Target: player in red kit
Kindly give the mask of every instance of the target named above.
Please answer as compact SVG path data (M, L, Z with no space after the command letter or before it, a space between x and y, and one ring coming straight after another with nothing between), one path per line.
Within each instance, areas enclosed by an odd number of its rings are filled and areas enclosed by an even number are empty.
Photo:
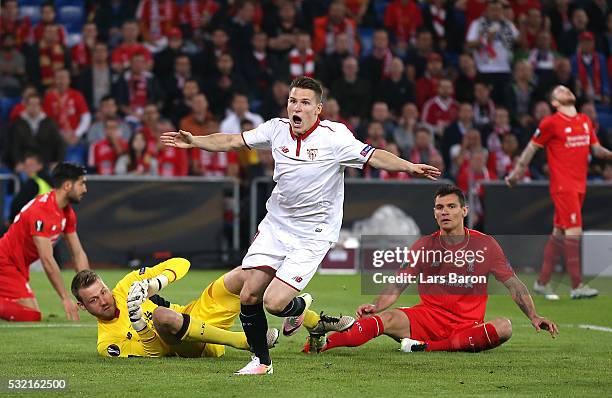
M512 187L521 179L538 149L545 148L550 172L549 190L555 209L553 224L553 231L544 249L544 260L540 274L534 285L534 291L552 300L560 299L549 284L554 266L561 255L565 257L566 269L570 276L572 285L571 298L589 298L597 295L598 291L583 283L581 279L580 248L580 241L582 233L582 222L581 211L585 195L587 171L590 153L597 158L612 159L612 153L599 143L591 120L584 114L578 113L575 107L576 96L566 87L557 85L551 93L551 103L558 112L543 119L531 140L521 155L514 169L506 179L507 184Z
M508 289L513 299L529 319L536 330L548 330L553 337L559 332L555 323L537 314L533 301L525 285L519 280L508 263L502 250L493 237L464 227L464 220L468 212L462 191L455 186L447 185L436 190L434 206L434 215L440 229L433 234L420 238L411 247L411 253L422 252L422 258L404 265L396 275L405 278L388 284L372 304L361 305L357 310L358 321L347 331L334 333L326 337L311 334L305 348L306 352L312 351L321 352L337 347L353 347L361 345L373 338L385 334L401 342L401 351L462 351L475 352L495 348L511 338L512 332L511 320L502 317L484 322L487 299L487 277L490 273ZM413 307L387 310L411 283L417 283L421 302Z
M29 285L29 265L40 258L45 273L61 299L68 320L79 320L77 307L64 286L59 267L53 256L53 244L63 235L71 252L77 272L89 268L88 260L76 232L76 215L70 204L79 203L86 192L85 169L77 165L65 162L57 165L52 176L54 187L52 191L38 196L28 203L15 218L8 231L0 239L0 319L12 321L41 321L41 313L35 296Z

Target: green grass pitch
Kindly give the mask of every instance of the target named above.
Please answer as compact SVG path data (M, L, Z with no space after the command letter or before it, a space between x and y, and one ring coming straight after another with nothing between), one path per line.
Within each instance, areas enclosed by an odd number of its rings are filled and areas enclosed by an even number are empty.
M0 396L28 396L189 397L278 397L297 396L314 397L449 396L608 396L612 393L612 332L612 295L608 293L591 300L569 300L566 289L558 291L564 294L558 303L535 298L539 313L555 320L560 325L560 336L554 341L545 333L536 333L508 295L492 295L489 300L487 318L506 316L513 320L514 334L510 341L497 349L481 353L400 353L397 342L382 336L357 349L344 348L317 355L306 355L299 353L307 334L303 330L291 338L281 338L277 347L271 351L276 373L263 377L236 377L231 374L248 362L249 353L228 348L225 357L218 359L184 359L98 358L95 347L96 331L94 318L81 312L81 322L74 324L66 321L59 300L43 274L33 272L31 284L41 305L44 318L41 324L17 324L0 321ZM331 313L352 313L357 305L371 301L372 296L361 296L359 276L331 276L317 275L307 288L315 298L313 310L324 309ZM202 289L223 271L192 271L182 280L167 288L162 295L171 301L184 303L198 296ZM6 388L8 378L66 378L69 390L60 392L9 392ZM124 275L125 271L101 271L101 275L111 287ZM590 285L604 289L610 286L612 278L597 278ZM418 297L406 295L398 304L407 306L417 303ZM268 316L271 326L280 327L280 319ZM609 330L584 329L580 325L602 326ZM74 273L63 272L67 285ZM241 329L237 321L235 330Z

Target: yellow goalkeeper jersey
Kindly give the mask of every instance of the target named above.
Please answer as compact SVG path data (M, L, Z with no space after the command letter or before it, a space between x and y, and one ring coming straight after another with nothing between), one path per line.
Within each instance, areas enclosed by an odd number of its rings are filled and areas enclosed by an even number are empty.
M98 333L97 350L99 354L103 356L126 357L130 356L153 357L164 356L170 354L170 350L157 334L154 329L152 322L153 311L159 306L167 307L178 312L183 312L186 307L170 303L157 295L152 296L142 305L143 317L147 323L147 327L142 331L138 333L133 329L127 310L127 294L133 282L156 277L161 274L166 275L171 283L185 276L190 268L190 262L182 258L172 258L150 268L143 268L131 272L117 283L112 292L119 313L115 319L108 321L98 319Z

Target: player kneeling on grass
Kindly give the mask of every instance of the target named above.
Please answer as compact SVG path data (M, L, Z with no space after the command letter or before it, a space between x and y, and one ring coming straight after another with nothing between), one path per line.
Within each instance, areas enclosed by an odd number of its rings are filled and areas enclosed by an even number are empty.
M64 238L71 253L74 264L77 271L90 268L88 260L77 233L77 217L71 205L80 203L87 191L85 169L80 165L64 162L55 167L52 174L54 190L37 196L24 206L14 220L8 231L0 239L0 319L11 321L40 321L42 317L37 299L29 284L30 272L30 265L39 260L45 273L61 300L67 319L75 321L79 320L77 307L71 299L64 285L59 266L53 255L53 247L60 237Z
M189 260L181 258L172 258L151 268L144 268L131 272L118 282L112 292L94 271L84 269L73 278L71 289L79 307L86 310L98 319L98 335L97 350L100 355L126 357L130 356L151 357L171 356L196 357L219 357L224 354L226 345L245 350L250 348L244 333L229 331L240 311L239 293L244 283L245 273L239 268L231 270L207 286L199 297L186 305L172 304L158 295L159 291L170 283L185 276L190 266ZM280 332L276 329L269 329L267 335L268 347L274 347Z
M328 337L311 335L304 348L305 352L319 352L338 347L352 347L361 345L383 333L401 342L401 350L406 352L417 351L461 351L476 352L494 348L509 340L512 334L511 320L501 317L484 323L487 298L487 278L490 273L506 286L515 302L530 320L536 330L547 329L554 338L559 331L555 323L538 315L528 290L511 269L503 252L493 237L464 227L464 219L468 213L464 195L457 187L446 185L437 190L434 201L434 216L439 226L439 231L419 239L411 246L411 252L433 253L430 258L402 267L397 275L405 277L408 283L388 285L372 304L361 305L357 310L358 321L345 332L332 334ZM409 284L411 280L418 284L421 302L413 307L386 310L394 303ZM435 252L443 253L443 260L435 259ZM474 253L473 259L468 259L469 253Z

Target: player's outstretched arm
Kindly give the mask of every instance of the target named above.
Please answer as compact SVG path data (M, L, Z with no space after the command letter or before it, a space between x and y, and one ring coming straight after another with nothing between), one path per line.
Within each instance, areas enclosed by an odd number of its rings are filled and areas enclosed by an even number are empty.
M531 161L540 147L536 144L530 141L527 146L523 151L517 163L512 171L505 179L506 184L510 187L514 187L523 176L529 165Z
M37 236L33 236L33 240L36 247L44 270L49 280L59 296L61 300L68 320L79 321L78 309L75 303L71 299L64 285L64 284L59 267L53 256L53 248L50 238Z
M547 330L554 339L558 333L558 327L554 322L537 314L533 300L527 288L521 280L517 276L513 276L503 283L508 289L513 299L522 311L530 320L532 324L538 332L541 330Z
M222 152L236 150L247 147L241 134L229 134L217 133L204 136L194 136L189 132L180 129L178 132L166 132L161 135L160 140L163 144L167 146L185 149L194 148L198 148L212 152Z
M368 164L375 168L393 172L401 171L410 173L412 176L435 180L440 176L441 172L436 167L424 164L415 164L401 158L387 151L380 149L376 149L369 159Z
M183 278L189 270L190 266L190 262L183 258L176 257L167 260L153 267L145 267L131 272L127 275L117 284L117 288L125 294L127 294L135 282L144 283L147 289L147 298L156 294L163 288L179 279Z
M90 269L89 264L87 256L82 246L79 238L76 232L72 232L74 233L69 233L64 236L72 256L73 261L75 265L76 273L84 269Z
M609 150L598 143L597 143L591 146L592 153L594 157L607 160L612 160L612 151Z
M382 292L378 295L372 304L363 304L356 309L356 316L359 318L370 316L385 310L395 303L403 291L406 289L407 285L397 284L390 284L384 288Z

